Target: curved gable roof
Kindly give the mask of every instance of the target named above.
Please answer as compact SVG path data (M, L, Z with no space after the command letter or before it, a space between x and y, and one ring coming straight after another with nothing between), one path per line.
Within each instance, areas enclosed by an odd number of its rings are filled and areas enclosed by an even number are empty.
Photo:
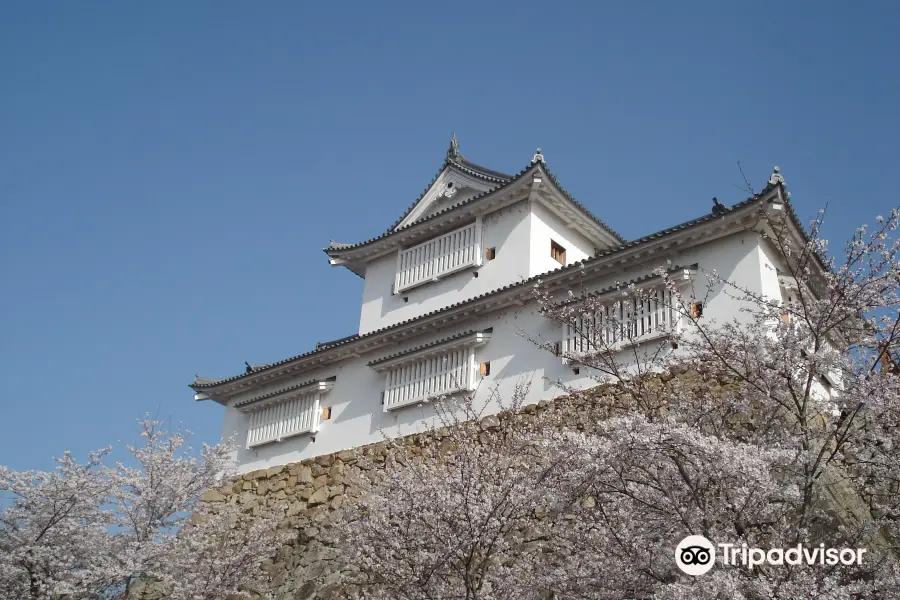
M444 161L432 179L422 192L400 217L387 229L388 234L397 229L422 200L443 172L448 168L454 169L493 184L501 185L507 183L517 176L515 176L492 170L472 162L465 158L459 150L458 142L454 133ZM496 188L492 186L491 190Z
M356 243L344 243L331 241L328 247L322 249L326 254L333 257L334 253L359 248L382 240L407 228L444 215L459 208L480 200L520 180L538 166L545 172L554 185L568 201L589 219L616 239L621 245L628 241L602 220L595 215L585 206L579 202L560 184L559 180L547 166L543 159L532 163L515 175L484 192L435 212L428 214L417 220L398 228L396 224L383 233L367 240ZM397 223L402 222L421 200L421 196L406 212Z

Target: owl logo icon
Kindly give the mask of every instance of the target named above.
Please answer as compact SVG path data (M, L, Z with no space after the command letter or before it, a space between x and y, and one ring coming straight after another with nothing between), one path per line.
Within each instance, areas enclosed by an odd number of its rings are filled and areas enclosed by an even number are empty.
M683 539L677 546L675 550L675 561L678 568L688 575L697 576L707 573L715 565L715 547L706 537L697 535L692 535Z

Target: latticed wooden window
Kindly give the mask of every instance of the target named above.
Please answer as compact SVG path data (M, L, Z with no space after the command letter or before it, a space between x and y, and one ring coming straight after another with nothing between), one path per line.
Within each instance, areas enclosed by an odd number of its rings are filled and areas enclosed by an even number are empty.
M402 365L388 371L386 375L385 408L389 409L425 400L434 397L459 391L469 391L473 389L474 355L474 348L459 348L447 352Z
M330 409L325 413L321 407L322 396L330 390L333 384L329 382L316 382L304 387L280 393L271 394L264 398L248 400L237 404L236 408L247 415L248 423L246 447L250 448L273 442L278 442L298 435L317 432L322 420L330 417Z
M382 397L383 410L387 411L450 394L474 391L479 376L487 376L491 373L489 363L477 364L476 359L476 348L488 342L491 334L491 328L483 331L472 331L457 335L429 346L412 349L368 363L372 368L384 374L385 387Z
M617 350L629 345L663 336L676 330L679 323L678 314L674 307L671 291L664 286L659 286L619 299L612 299L608 302L580 312L576 309L575 318L563 325L561 351L568 355L580 355L607 350Z
M394 288L395 294L435 280L453 273L474 266L479 266L482 260L481 243L481 222L480 218L473 223L422 243L400 251L398 255L398 262Z

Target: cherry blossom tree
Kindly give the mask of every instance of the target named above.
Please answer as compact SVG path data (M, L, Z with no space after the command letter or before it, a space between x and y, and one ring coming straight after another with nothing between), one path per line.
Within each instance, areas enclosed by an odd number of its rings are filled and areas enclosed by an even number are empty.
M582 452L569 475L594 497L595 505L560 531L578 568L560 586L576 596L606 598L637 596L784 598L813 597L889 597L898 584L897 501L900 386L893 360L900 317L900 245L894 236L900 217L895 209L870 234L865 227L856 230L840 261L826 258L826 243L820 238L821 214L800 242L790 213L772 213L761 206L758 230L786 289L776 299L707 271L705 288L683 287L665 266L657 270L685 327L667 332L667 342L639 343L639 310L612 310L589 294L573 294L562 302L543 290L540 299L547 315L576 329L595 346L567 357L574 363L592 368L600 380L616 380L619 392L607 405L614 415L589 437L577 440ZM799 544L868 549L870 558L862 565L836 565L823 568L762 567L753 571L729 567L710 578L693 579L673 569L673 545L689 534L761 548L788 548ZM703 317L696 307L718 294L730 295L743 306L740 317L722 323ZM627 309L653 300L651 292L633 285L622 290ZM610 327L630 342L624 352L604 334ZM602 310L604 330L594 329ZM612 564L593 557L609 556Z
M374 464L363 465L362 476L354 483L360 487L359 501L347 510L346 526L333 531L348 561L359 570L352 580L359 598L384 599L478 598L517 599L536 598L544 582L537 572L548 531L539 516L554 502L554 485L564 465L564 457L547 444L541 428L509 417L520 405L525 387L521 387L503 417L482 415L482 407L476 407L471 396L437 402L438 422L404 441L390 440L392 448L383 469L373 469Z
M755 231L771 261L769 281L779 281L785 290L777 296L702 269L686 286L682 270L661 264L651 279L620 287L614 302L587 289L560 290L537 284L536 296L546 317L568 326L579 341L570 348L533 340L595 377L599 388L567 390L592 416L577 428L552 410L524 410L526 418L499 418L493 426L504 434L492 437L490 428L451 422L428 432L417 459L394 460L364 488L362 504L351 512L345 547L360 569L362 598L663 598L700 600L718 598L891 598L900 587L900 364L900 243L896 238L900 210L891 211L873 230L857 229L840 258L828 258L821 214L803 236L789 210L771 211L761 202ZM687 535L702 535L713 541L757 548L825 547L866 549L865 560L855 564L720 566L697 578L681 572L674 562L675 546ZM742 307L739 316L719 322L699 310L720 295L730 296ZM640 308L670 301L674 317L647 330Z
M70 600L133 597L150 589L165 592L167 599L207 599L268 589L259 563L273 554L280 540L275 534L275 517L260 516L252 523L241 522L234 506L209 506L199 501L201 495L231 474L230 444L204 445L197 456L187 444L188 432L164 430L162 423L147 417L140 422L142 442L128 447L130 461L108 466L109 448L91 454L87 462L80 465L68 451L58 460L55 472L18 472L0 466L0 493L4 498L0 511L0 598L66 599Z
M79 465L69 452L58 459L56 472L15 472L0 466L0 491L4 492L8 503L0 513L0 595L4 598L54 598L59 597L88 598L93 591L113 584L118 577L113 573L116 569L109 542L108 528L112 523L111 515L104 507L104 501L113 490L113 483L106 477L102 461L108 453L108 449L91 454L87 462Z

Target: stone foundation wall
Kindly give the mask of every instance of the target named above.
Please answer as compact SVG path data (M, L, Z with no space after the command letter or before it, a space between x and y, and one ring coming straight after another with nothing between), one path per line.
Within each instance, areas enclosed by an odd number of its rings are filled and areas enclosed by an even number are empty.
M406 459L413 460L421 451L422 439L416 434L394 441L387 441L321 456L296 463L249 472L228 484L206 492L202 498L205 502L238 504L247 517L260 514L264 510L275 510L284 513L278 528L298 533L294 540L281 548L265 567L279 585L278 600L342 599L342 574L353 567L338 562L338 553L323 540L322 531L340 521L342 507L359 496L359 490L352 483L355 477L367 477L367 470L382 468L388 457L401 448ZM514 418L527 421L539 418L542 413L555 412L554 417L566 426L580 430L588 429L608 415L608 407L613 406L620 391L616 385L606 384L582 393L523 407L517 414L505 413L485 417L479 425L489 432L503 419ZM685 368L677 373L662 376L663 380L680 385L696 385L701 375ZM370 460L359 461L362 456Z
M368 477L371 469L381 469L390 455L402 448L404 458L412 460L421 453L422 439L416 434L396 441L379 443L309 459L296 463L246 473L227 485L206 492L202 499L209 503L229 503L239 505L248 518L272 509L283 514L278 527L296 534L292 541L281 548L264 566L278 584L277 600L294 600L335 599L345 597L341 576L353 567L339 562L339 552L328 545L321 532L341 521L342 508L359 497L359 489L351 483L357 477ZM609 407L618 405L622 390L614 384L604 384L582 393L523 407L517 414L504 413L484 418L479 426L488 431L499 425L500 420L512 418L528 421L539 418L542 413L553 413L554 420L574 429L588 431L599 421L609 416ZM709 380L695 370L685 367L662 375L652 383L669 389L690 386L713 395L723 386L718 382ZM851 513L861 519L859 497L850 490L840 489L832 488L839 513Z

